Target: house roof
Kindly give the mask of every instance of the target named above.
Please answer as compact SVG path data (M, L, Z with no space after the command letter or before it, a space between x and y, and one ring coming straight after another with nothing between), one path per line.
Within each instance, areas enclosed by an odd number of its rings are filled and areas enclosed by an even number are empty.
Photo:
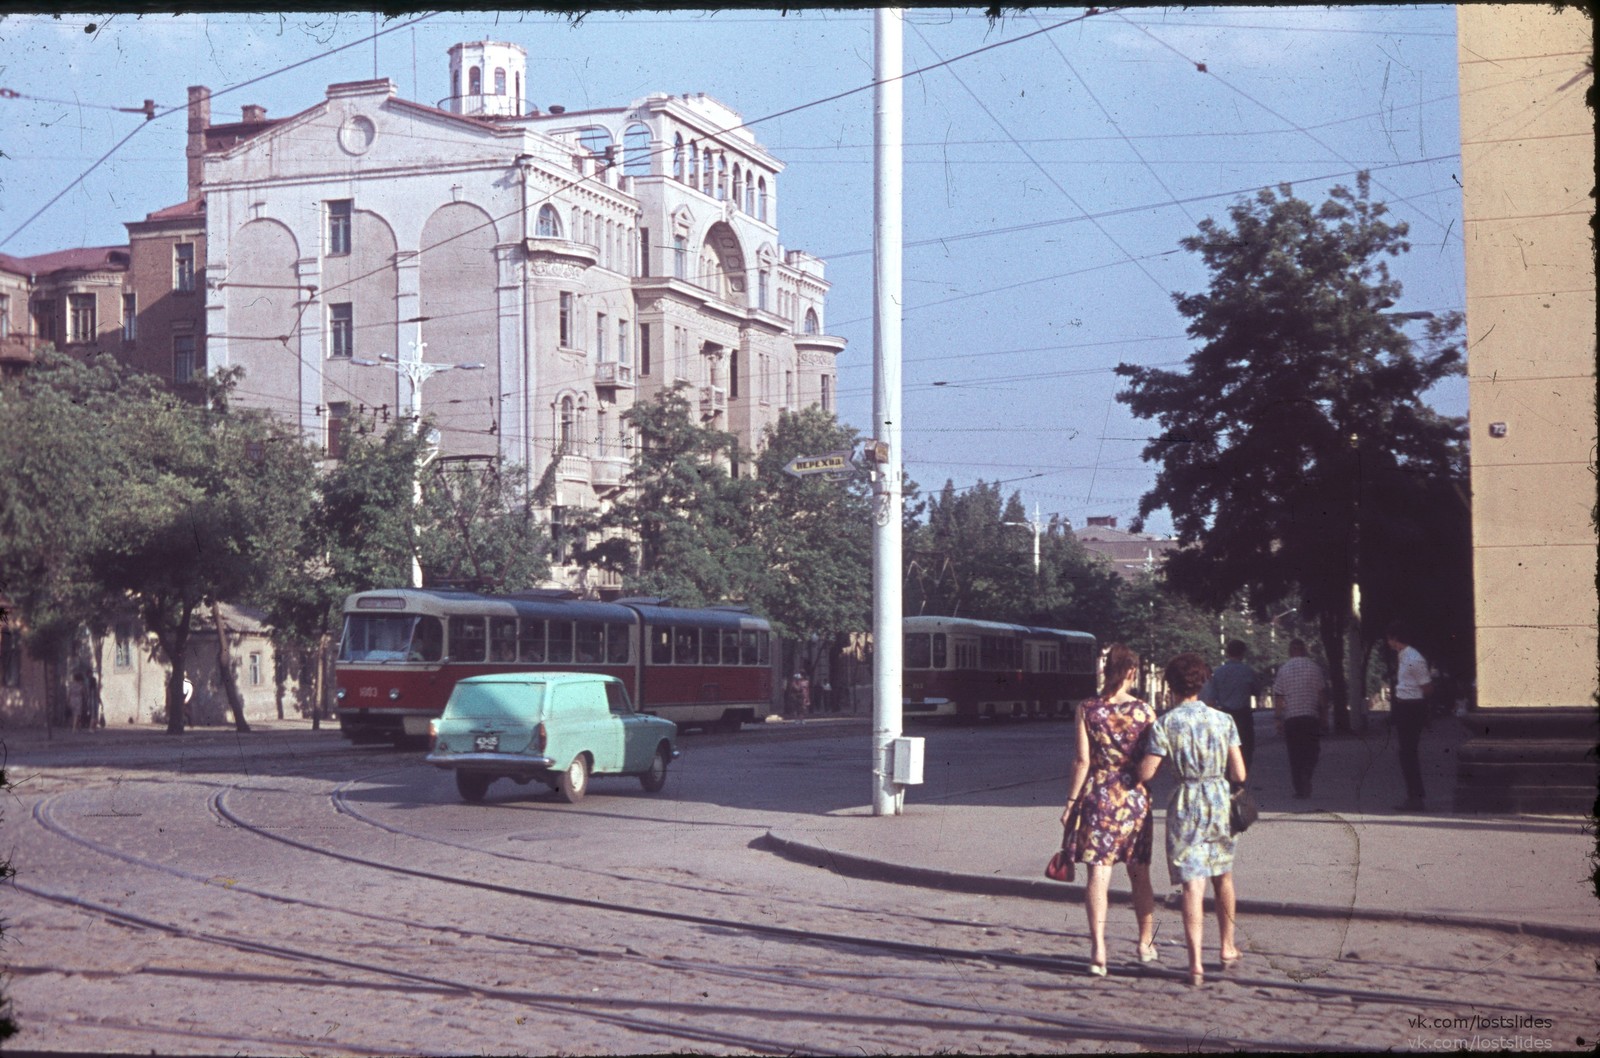
M47 274L62 271L89 271L108 268L127 269L129 248L125 245L75 248L22 258L9 258L7 262L14 261L21 267L14 269L31 274Z
M173 219L180 219L203 216L205 211L205 199L201 197L147 214L145 220L154 221Z

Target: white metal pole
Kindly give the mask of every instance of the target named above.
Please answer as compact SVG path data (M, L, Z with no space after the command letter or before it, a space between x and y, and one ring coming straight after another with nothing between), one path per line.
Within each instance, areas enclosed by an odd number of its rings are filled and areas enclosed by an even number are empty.
M875 12L875 81L874 384L874 437L887 446L887 461L877 466L873 569L873 632L874 638L873 815L901 815L904 788L894 782L891 757L893 741L900 736L902 721L902 487L901 412L902 310L903 10L885 7Z
M411 348L411 354L407 362L402 363L398 372L409 387L408 407L411 422L410 429L419 437L422 430L422 387L425 369L423 365L425 346L422 337L422 321L419 317L417 324L417 337ZM422 502L422 466L419 461L413 480L413 517L416 524L415 531L420 532L420 525ZM420 539L412 557L412 587L420 589L423 585L423 572L420 560Z

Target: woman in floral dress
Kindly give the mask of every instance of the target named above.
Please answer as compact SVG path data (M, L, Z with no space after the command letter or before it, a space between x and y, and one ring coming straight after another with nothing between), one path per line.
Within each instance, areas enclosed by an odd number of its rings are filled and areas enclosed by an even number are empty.
M1146 790L1134 774L1147 730L1156 718L1150 705L1130 693L1139 667L1138 655L1120 643L1108 649L1100 697L1083 701L1077 709L1077 753L1070 785L1071 793L1061 819L1068 832L1063 845L1070 861L1088 865L1084 904L1091 937L1091 975L1107 975L1105 930L1112 865L1126 863L1139 933L1138 954L1141 962L1154 962L1157 956L1154 940L1154 896L1150 878L1152 847L1151 806Z
M1139 766L1139 780L1149 782L1164 761L1170 759L1180 780L1169 797L1165 821L1166 847L1171 883L1182 886L1184 925L1189 957L1189 981L1195 986L1203 983L1202 949L1206 879L1212 882L1219 928L1221 964L1226 970L1243 956L1235 944L1236 896L1231 872L1236 840L1230 829L1230 781L1242 784L1247 777L1236 726L1229 714L1209 707L1197 698L1211 671L1198 654L1184 653L1170 661L1164 674L1170 691L1179 704L1166 713L1151 727L1147 751Z

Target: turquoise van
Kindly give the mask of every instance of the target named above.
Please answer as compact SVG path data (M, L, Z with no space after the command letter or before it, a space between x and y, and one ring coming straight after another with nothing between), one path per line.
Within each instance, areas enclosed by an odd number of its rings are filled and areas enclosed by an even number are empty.
M592 775L633 775L648 792L658 792L665 784L669 762L677 758L675 723L634 710L624 685L614 677L585 673L542 672L475 676L458 682L438 719L430 721L428 763L454 771L459 795L470 804L482 802L491 783L501 777L523 784L537 780L554 789L567 803L576 803L586 795Z

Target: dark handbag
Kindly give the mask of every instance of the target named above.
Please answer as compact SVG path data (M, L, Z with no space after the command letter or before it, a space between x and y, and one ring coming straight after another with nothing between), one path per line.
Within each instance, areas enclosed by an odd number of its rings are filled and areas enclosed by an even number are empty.
M1230 802L1230 834L1237 835L1244 833L1259 818L1259 806L1247 786L1241 785L1233 792Z
M1075 856L1070 846L1071 837L1077 821L1077 812L1073 813L1070 824L1063 828L1062 848L1055 852L1045 868L1045 875L1048 879L1061 882L1075 882Z

